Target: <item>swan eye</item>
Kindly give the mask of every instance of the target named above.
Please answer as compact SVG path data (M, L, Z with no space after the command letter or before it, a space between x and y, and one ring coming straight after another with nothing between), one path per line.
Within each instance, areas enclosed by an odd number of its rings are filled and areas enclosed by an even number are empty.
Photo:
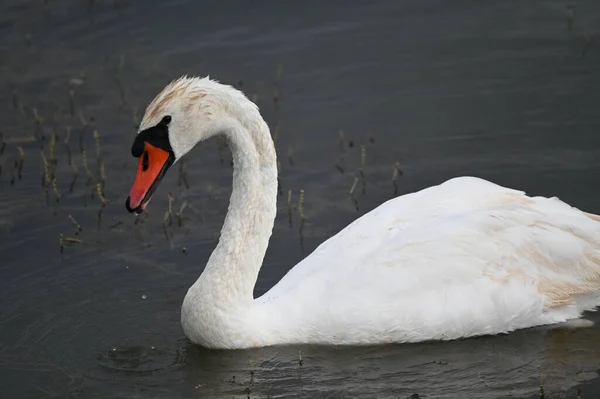
M167 115L162 118L161 123L165 124L163 125L168 125L171 121L172 119L170 115Z

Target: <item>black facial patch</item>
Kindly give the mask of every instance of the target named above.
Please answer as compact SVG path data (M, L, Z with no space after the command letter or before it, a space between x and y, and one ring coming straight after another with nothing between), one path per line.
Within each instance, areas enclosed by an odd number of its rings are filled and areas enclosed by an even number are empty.
M160 148L173 154L172 148L170 144L168 126L171 120L171 116L167 115L156 125L150 128L144 130L139 133L134 140L131 150L132 156L139 158L144 152L144 142L147 142L155 147Z

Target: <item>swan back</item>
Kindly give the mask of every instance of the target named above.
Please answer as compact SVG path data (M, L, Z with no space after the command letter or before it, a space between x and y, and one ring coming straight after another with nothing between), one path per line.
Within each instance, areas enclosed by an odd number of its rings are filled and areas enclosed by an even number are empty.
M386 342L412 342L435 339L449 339L491 333L507 332L519 328L565 321L598 304L600 297L600 223L555 198L528 197L523 192L502 187L478 178L463 177L450 180L440 185L390 200L352 223L320 246L294 268L276 285L258 300L264 307L273 340L335 344L368 344Z

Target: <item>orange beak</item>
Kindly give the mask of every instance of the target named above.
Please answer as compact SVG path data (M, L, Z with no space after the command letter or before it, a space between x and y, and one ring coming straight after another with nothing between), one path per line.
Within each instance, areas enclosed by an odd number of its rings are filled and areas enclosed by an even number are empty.
M165 174L174 161L174 157L173 153L144 142L144 150L139 159L137 172L129 196L126 201L126 207L129 212L139 214L144 210Z

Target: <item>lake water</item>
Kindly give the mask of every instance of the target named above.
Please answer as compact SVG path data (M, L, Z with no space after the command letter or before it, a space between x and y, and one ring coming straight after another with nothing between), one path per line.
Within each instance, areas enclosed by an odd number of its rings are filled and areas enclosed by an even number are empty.
M245 1L46 1L4 0L0 6L0 130L2 134L0 165L0 388L2 398L204 398L215 397L346 398L373 397L472 398L540 397L540 386L552 398L599 395L600 328L566 329L533 328L508 335L448 342L359 348L281 347L239 351L210 351L188 344L179 325L180 305L187 289L198 276L217 241L231 189L230 153L217 141L206 142L186 157L181 172L175 167L165 179L144 216L135 219L123 207L137 164L129 149L144 108L166 83L183 74L209 76L241 88L260 108L276 137L282 190L274 235L255 291L260 296L317 245L385 200L463 175L478 176L537 195L555 195L581 209L600 214L600 89L600 1L444 1L398 0L362 2ZM349 196L364 151L364 183L358 182L353 199ZM303 189L305 222L301 230L297 204ZM172 192L172 224L163 222ZM392 179L397 162L403 174ZM594 312L585 317L600 323ZM290 224L288 193L292 200Z

